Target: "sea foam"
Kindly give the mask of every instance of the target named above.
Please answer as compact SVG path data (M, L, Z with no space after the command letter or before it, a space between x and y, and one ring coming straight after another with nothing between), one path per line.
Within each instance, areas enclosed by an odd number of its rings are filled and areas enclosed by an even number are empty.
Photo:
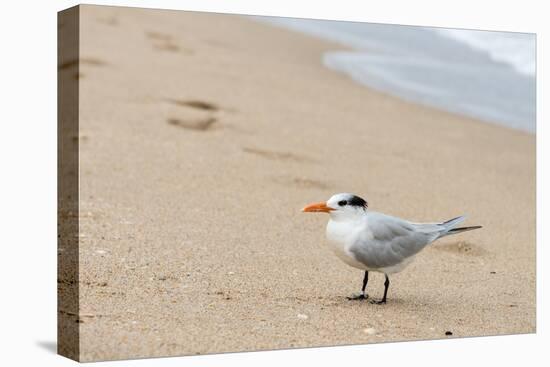
M534 34L437 28L350 22L281 18L260 18L267 22L339 43L350 50L332 50L325 53L322 61L328 68L348 74L353 80L374 89L414 102L525 131L536 132L536 87L535 83L536 55L536 38Z

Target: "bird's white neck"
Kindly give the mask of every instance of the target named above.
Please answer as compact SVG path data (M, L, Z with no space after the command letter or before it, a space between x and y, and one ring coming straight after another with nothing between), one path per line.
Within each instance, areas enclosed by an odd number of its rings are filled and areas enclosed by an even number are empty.
M334 211L330 213L330 217L329 221L338 222L347 222L351 223L362 222L366 219L367 211L362 209L351 211Z

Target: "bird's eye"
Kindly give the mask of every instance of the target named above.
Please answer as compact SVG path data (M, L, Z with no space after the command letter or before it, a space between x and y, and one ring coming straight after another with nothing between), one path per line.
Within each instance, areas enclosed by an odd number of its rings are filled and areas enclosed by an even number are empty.
M338 202L339 207L340 206L344 206L347 205L347 201L346 200L342 200Z

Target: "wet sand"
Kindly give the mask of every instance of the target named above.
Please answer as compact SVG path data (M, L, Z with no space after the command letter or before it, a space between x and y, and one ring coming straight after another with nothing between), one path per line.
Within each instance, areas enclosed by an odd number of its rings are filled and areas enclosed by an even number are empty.
M321 53L341 46L237 16L110 7L81 6L80 123L80 357L83 361L197 354L535 332L535 136L402 101L368 89L321 65ZM346 296L360 289L363 274L339 261L325 245L324 230L328 217L299 212L308 202L326 200L336 192L353 192L367 199L371 209L417 221L439 221L467 213L466 225L483 225L484 229L445 238L424 250L405 271L392 277L386 306L347 301ZM367 291L372 298L382 297L383 274L373 274Z

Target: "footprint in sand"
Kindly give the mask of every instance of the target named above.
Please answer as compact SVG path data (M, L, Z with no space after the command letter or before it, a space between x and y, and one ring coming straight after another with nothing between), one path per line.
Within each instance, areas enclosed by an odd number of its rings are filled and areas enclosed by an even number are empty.
M107 63L102 60L96 58L91 57L87 57L68 61L58 65L58 71L66 71L71 70L78 66L79 66L78 72L74 72L74 79L78 80L84 77L85 74L80 70L85 66L100 67L107 65Z
M61 64L58 67L59 70L66 70L76 66L80 64L80 66L84 66L85 65L97 67L105 66L106 64L107 63L102 60L97 58L90 57L86 57L82 58L68 61Z
M113 16L110 16L106 17L99 17L95 19L100 23L110 26L112 26L114 27L119 25L119 22L117 18Z
M212 117L206 117L206 118L190 120L171 118L170 117L167 121L169 124L187 129L202 131L205 131L210 129L216 121L216 119Z
M148 38L155 40L167 41L171 41L172 40L172 36L168 34L163 33L154 31L147 31L146 34Z
M488 251L479 246L465 241L460 241L446 244L442 244L433 246L434 249L453 253L461 255L472 256L484 256Z
M280 177L278 178L274 178L274 182L282 185L286 187L293 186L300 189L313 189L326 190L331 187L323 181L302 177L292 177L294 178L286 177Z
M310 158L290 152L282 152L266 150L255 148L246 147L242 148L244 152L252 154L271 160L290 161L306 163L313 163L316 161Z
M177 44L174 39L171 35L159 32L153 31L149 31L145 34L151 41L154 48L158 50L172 52L181 52L187 54L192 54L192 51L190 49L184 48Z
M196 100L168 100L172 103L177 105L182 106L190 107L202 110L211 111L217 111L221 109L216 105L212 103Z
M183 100L169 99L168 102L179 107L178 112L178 117L171 117L166 120L168 124L186 129L201 131L213 130L218 124L219 113L221 109L216 104L198 100Z

